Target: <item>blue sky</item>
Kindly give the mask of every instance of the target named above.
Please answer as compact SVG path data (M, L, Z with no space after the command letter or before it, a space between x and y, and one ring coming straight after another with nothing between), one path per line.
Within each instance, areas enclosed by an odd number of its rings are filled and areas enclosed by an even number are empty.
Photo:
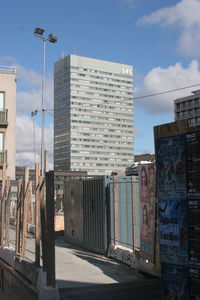
M47 44L46 59L46 95L45 106L50 110L53 106L53 65L61 56L74 53L78 55L91 57L134 65L134 97L140 96L200 83L199 57L200 53L200 37L199 33L200 25L200 0L100 0L65 0L51 1L41 0L30 1L24 0L12 1L6 0L1 5L1 35L0 64L7 65L13 64L17 66L17 163L31 165L33 161L33 126L30 114L33 109L40 109L41 98L42 42L33 36L33 28L38 27L46 28L46 34L55 33L58 37L58 44ZM134 111L135 121L134 126L136 131L135 146L135 153L139 154L147 151L154 152L153 126L173 121L173 99L189 94L195 88L161 96L151 97L134 101ZM51 116L47 114L46 137L46 146L50 152L50 161L52 161L52 136L53 120ZM40 139L39 114L36 118L36 147L39 160L39 147Z

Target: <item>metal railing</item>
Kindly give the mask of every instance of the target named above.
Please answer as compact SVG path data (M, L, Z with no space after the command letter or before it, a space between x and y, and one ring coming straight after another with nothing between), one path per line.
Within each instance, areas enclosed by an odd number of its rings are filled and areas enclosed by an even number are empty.
M7 110L3 110L1 111L0 109L0 123L7 123L8 110L6 109Z
M16 74L16 67L14 66L8 66L0 65L0 73L7 73Z
M0 164L6 163L7 161L7 150L2 152L1 150L0 155Z

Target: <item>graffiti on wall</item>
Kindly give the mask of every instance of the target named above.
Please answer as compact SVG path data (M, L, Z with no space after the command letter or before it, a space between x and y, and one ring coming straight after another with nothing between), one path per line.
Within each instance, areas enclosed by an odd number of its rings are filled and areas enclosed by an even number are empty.
M109 252L108 254L109 256L114 258L130 266L131 267L136 267L137 265L137 258L134 252L132 251L111 245L109 248Z

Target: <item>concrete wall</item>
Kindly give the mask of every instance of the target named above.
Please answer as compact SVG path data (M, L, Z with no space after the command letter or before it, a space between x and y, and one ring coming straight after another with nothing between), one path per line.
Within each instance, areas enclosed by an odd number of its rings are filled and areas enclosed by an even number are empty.
M33 262L29 260L21 258L15 255L15 251L9 248L0 246L0 299L7 300L56 300L60 299L57 287L47 286L46 278L46 274L41 268L37 268Z
M37 300L38 298L37 292L35 290L28 281L24 280L23 277L18 274L6 265L0 260L0 280L1 284L0 289L0 299L9 300L20 300L24 299L31 300Z

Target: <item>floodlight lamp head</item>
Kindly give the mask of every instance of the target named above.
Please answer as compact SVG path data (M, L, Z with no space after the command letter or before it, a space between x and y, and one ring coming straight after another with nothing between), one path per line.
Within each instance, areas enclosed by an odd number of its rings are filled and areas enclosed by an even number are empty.
M41 28L35 28L34 33L38 35L41 35L42 36L45 30Z
M51 43L56 43L57 41L57 36L53 35L54 34L50 34L49 33L48 38Z

